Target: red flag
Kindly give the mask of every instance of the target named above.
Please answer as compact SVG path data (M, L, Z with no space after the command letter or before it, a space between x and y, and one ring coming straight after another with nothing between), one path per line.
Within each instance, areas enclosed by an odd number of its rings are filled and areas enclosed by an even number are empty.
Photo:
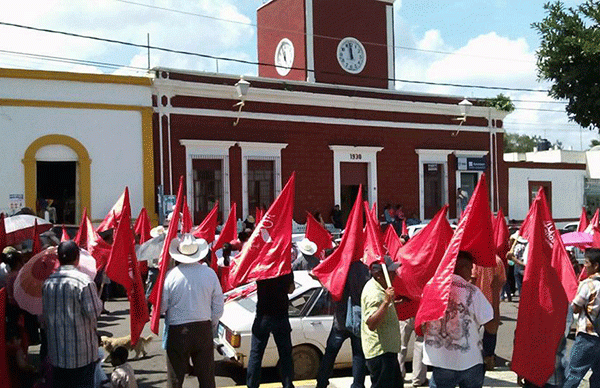
M588 226L589 225L589 221L587 217L587 213L586 212L585 207L582 207L582 212L580 216L577 232L584 232Z
M256 226L241 252L232 260L229 271L229 280L233 288L252 281L273 278L287 274L291 272L291 247L292 221L294 201L295 179L296 173L294 172L277 198L269 208L261 220Z
M187 199L185 195L183 200L182 221L182 229L181 231L183 234L190 233L193 227L193 222L191 216L190 211L187 204ZM214 228L213 230L213 241L214 239ZM209 242L211 241L206 240ZM215 227L216 229L216 224Z
M236 203L233 203L230 210L229 216L212 248L212 253L211 268L218 274L218 268L217 259L215 253L218 249L222 248L223 244L228 243L237 238L237 216L236 214L237 210Z
M86 250L93 256L96 261L96 269L98 270L104 267L110 254L111 246L102 239L94 229L87 215L87 209L84 209L81 222L79 227L78 232L73 241L81 248Z
M364 243L364 251L363 260L368 267L373 263L378 262L382 262L385 252L383 247L382 240L380 237L379 227L373 213L369 210L367 201L365 203L366 221Z
M337 249L329 256L314 268L312 272L319 280L324 287L328 289L335 301L340 301L343 293L347 278L350 264L361 259L364 253L362 224L363 220L362 191L362 185L360 185L356 200L350 213L342 239Z
M405 320L416 315L424 288L428 281L433 277L453 235L453 231L446 217L449 205L445 205L423 229L399 249L394 259L402 264L399 268L393 285L397 295L407 296L411 300L397 307L398 319Z
M60 241L62 242L70 240L70 238L68 234L64 225L62 227L62 232L61 239Z
M152 238L150 234L151 226L148 214L146 208L142 208L134 225L134 233L140 236L139 244L142 244Z
M7 353L6 343L5 339L6 331L6 309L7 297L6 288L2 288L0 291L0 339L1 337L0 346L0 376L4 376L0 380L0 388L11 388L11 379L7 377L9 376L9 371ZM0 216L0 220L3 224L4 215Z
M111 229L116 229L118 221L121 215L123 209L123 205L125 193L123 193L116 202L96 230L99 233Z
M257 225L263 217L265 213L264 209L257 207L255 209L255 221Z
M168 269L171 258L169 254L169 247L172 240L177 237L178 227L169 227L167 233L162 250L159 265L159 274L153 288L149 299L153 306L151 318L151 330L156 334L158 334L160 316L161 312L162 295L166 273ZM170 222L171 225L179 225L180 212L182 211L183 203L183 192L184 188L183 181L183 176L180 177L178 192L175 205L173 209L172 218Z
M593 230L593 238L592 247L595 248L600 248L600 228L598 227L594 227Z
M586 233L593 234L594 232L594 227L596 227L600 228L600 209L596 209L596 210L586 229L585 230Z
M32 249L32 255L36 255L38 253L42 251L41 242L39 236L39 230L38 226L37 219L35 219L34 226L32 233L32 238L33 242Z
M496 254L502 259L506 268L507 262L506 255L510 249L510 245L509 238L510 238L508 226L502 210L502 208L500 208L496 217L494 221L494 239L496 250Z
M393 258L396 258L398 251L403 245L400 239L395 230L391 224L389 224L385 231L383 239L384 245L387 250L389 255Z
M325 250L333 247L332 237L330 233L318 222L310 212L307 212L306 226L305 237L317 245L317 252L314 254L322 261L325 257Z
M540 190L530 209L528 216L529 222L526 229L521 228L521 233L529 242L528 257L524 275L513 350L511 369L536 385L543 386L555 370L556 351L565 331L566 316L569 302L576 292L575 274L564 250L560 236L552 220L543 189ZM552 253L555 246L556 254Z
M479 181L466 208L463 212L457 228L432 279L428 282L423 291L422 300L416 316L415 330L420 336L421 332L421 325L430 321L435 321L443 317L448 305L451 281L459 251L467 251L474 257L474 264L486 267L491 267L496 265L494 240L493 239L492 216L489 206L488 188L484 174Z
M0 213L0 252L2 252L7 245L7 239L4 218L5 220L5 215L4 213Z
M402 224L402 228L401 235L406 235L410 234L408 232L407 223L406 225L406 220L404 219Z
M212 209L206 217L201 224L192 230L192 234L197 238L203 238L209 243L213 242L215 238L215 231L218 224L218 214L219 202L217 201Z
M120 284L127 290L127 294L130 304L130 324L131 340L132 346L136 344L145 325L149 318L148 308L136 257L134 236L130 228L131 220L131 213L128 190L126 187L124 201L120 219L114 237L114 242L112 248L106 267L106 274L112 280Z

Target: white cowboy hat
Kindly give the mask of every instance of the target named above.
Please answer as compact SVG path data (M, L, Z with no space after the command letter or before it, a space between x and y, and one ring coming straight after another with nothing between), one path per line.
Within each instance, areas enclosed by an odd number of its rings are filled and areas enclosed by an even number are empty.
M210 249L205 239L196 238L191 234L186 234L181 237L173 239L169 247L169 253L173 259L181 263L194 263L205 257Z
M297 243L298 248L302 254L312 256L310 255L314 255L317 251L317 245L313 242L306 238L305 238Z
M153 238L166 233L166 229L162 225L158 225L160 226L155 227L150 230L150 234Z

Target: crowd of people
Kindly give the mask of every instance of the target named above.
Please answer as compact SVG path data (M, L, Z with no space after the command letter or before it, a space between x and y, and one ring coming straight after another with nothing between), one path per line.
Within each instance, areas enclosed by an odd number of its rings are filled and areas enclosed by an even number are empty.
M411 385L437 387L482 387L486 370L494 370L501 300L510 300L521 291L528 254L528 242L516 233L510 237L510 249L505 258L496 255L495 267L480 267L469 252L459 251L453 271L447 309L441 319L415 327L415 318L400 321L396 311L411 300L397 294L392 284L401 264L386 255L383 260L367 264L361 260L350 263L341 299L334 302L333 323L317 373L316 388L328 387L336 357L345 341L351 339L353 388L363 388L367 372L374 388L403 386L407 375L405 365L410 337L415 334ZM4 248L0 270L0 289L5 288L7 296L5 342L10 368L11 387L137 387L134 371L128 361L128 349L118 345L109 355L114 369L109 376L104 374L97 330L98 319L105 309L101 297L106 278L101 270L95 280L78 270L80 247L72 240L64 240L57 247L59 266L44 282L42 291L43 313L37 317L21 309L13 296L16 276L29 256L12 247ZM256 223L250 216L243 224L237 238L224 244L218 252L211 252L210 243L189 233L181 234L170 242L168 252L173 261L164 279L160 312L164 317L163 347L166 352L166 373L169 387L181 387L187 374L196 376L200 387L215 387L215 368L213 338L224 309L224 291L231 287L223 279L233 257L243 249ZM258 388L261 381L261 362L271 334L279 352L279 366L283 388L293 388L294 372L288 297L294 290L294 270L311 271L335 251L335 243L320 256L315 243L306 238L294 244L291 254L291 272L274 278L260 279L256 282L257 301L246 380L248 388ZM575 315L577 336L568 363L563 341L558 349L556 372L545 386L577 387L590 368L593 372L589 386L600 387L600 248L586 249L583 272L588 278L581 281L567 319L566 336ZM159 266L157 257L142 263L147 299L158 282ZM401 206L385 206L382 221L400 232L406 219ZM31 366L27 354L28 346L40 343L42 364L38 367ZM339 207L332 210L331 221L342 227ZM151 235L155 238L165 234L168 225L153 228ZM112 233L101 236L110 244ZM319 213L314 216L320 224L325 223ZM410 239L407 235L401 235L402 245ZM515 290L511 289L509 280L514 276ZM426 374L428 367L433 371L429 381ZM523 386L536 386L525 379Z

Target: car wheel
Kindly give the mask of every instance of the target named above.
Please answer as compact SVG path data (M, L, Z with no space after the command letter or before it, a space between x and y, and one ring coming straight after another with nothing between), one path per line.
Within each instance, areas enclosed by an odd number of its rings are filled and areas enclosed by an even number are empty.
M294 367L295 380L300 380L315 379L319 368L320 360L320 355L318 350L308 345L300 345L292 348L292 356Z

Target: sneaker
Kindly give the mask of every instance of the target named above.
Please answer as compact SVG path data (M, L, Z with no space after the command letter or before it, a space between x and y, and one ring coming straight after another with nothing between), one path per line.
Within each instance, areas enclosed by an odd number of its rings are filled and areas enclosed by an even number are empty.
M424 382L413 381L412 384L413 387L422 387L429 386L429 380L427 379L426 378Z

